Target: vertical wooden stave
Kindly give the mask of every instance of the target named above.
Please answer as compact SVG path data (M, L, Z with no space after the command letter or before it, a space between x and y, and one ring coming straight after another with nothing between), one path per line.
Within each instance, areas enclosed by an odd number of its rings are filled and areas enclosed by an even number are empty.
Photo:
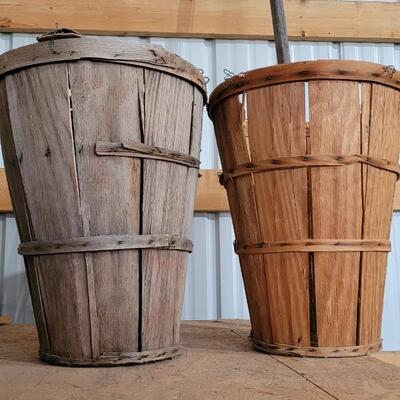
M241 95L229 97L216 106L213 116L216 138L222 163L224 169L228 170L241 164L250 162L250 151L248 142L246 93ZM270 313L265 270L263 255L240 255L240 262L252 327L252 335L261 340L268 342L272 342L272 323ZM261 237L259 219L255 201L254 182L252 175L247 175L227 182L226 186L236 239L239 243L248 244L261 242Z
M30 211L27 207L25 190L24 189L15 146L10 118L10 113L5 82L3 78L0 82L0 107L3 111L0 115L0 137L2 144L2 150L4 162L7 167L6 172L9 187L13 205L13 209L17 217L17 223L20 240L26 242L34 240L34 236L31 229L30 222ZM38 268L40 268L38 257L25 257L24 260L28 284L31 296L35 320L38 332L40 351L45 352L50 352L50 340L49 336L39 280L39 273Z
M77 170L80 192L84 236L123 234L140 234L140 160L126 157L98 157L93 150L97 141L123 142L141 141L139 110L139 92L142 82L142 68L90 61L68 64L70 86ZM103 352L138 352L139 286L139 250L125 250L85 254L89 281L89 301L92 306L90 315L92 326L93 357L97 357Z
M187 252L164 250L142 250L141 255L142 280L141 285L142 304L141 317L141 350L151 350L178 345L180 317L182 304L178 304L175 298L177 292L179 301L183 298L183 287L180 277L186 275ZM189 153L192 118L193 89L192 85L178 78L152 70L144 70L143 115L143 143ZM183 236L187 230L187 223L185 219L185 210L187 175L187 167L173 163L151 160L143 160L142 207L142 234L161 233L175 234Z
M260 88L248 92L248 123L250 147L253 161L257 162L269 158L306 154L306 140L304 82ZM300 253L263 255L266 278L266 289L268 293L272 331L272 343L282 343L297 346L310 346L309 298L308 300L308 255ZM285 240L299 240L308 238L307 191L307 173L305 169L259 173L254 175L256 199L263 243ZM265 113L259 112L266 109Z
M357 301L360 253L315 253L314 257L317 324L317 338L319 346L351 346L356 344L357 318ZM310 125L310 150L312 154L356 154L361 150L360 129L359 91L358 82L332 81L320 81L309 81ZM322 167L311 169L312 193L313 231L314 239L361 239L362 207L361 164L341 167L333 168Z
M79 197L73 156L73 142L70 122L67 68L65 62L28 69L6 76L5 80L10 108L10 116L21 177L25 193L28 210L36 210L29 214L32 233L35 240L47 240L62 239L82 235L82 225L78 197ZM37 268L50 342L50 352L56 355L75 358L91 358L90 328L88 322L87 292L84 255L79 254L59 255L34 257ZM68 186L68 192L62 185Z
M398 116L400 109L400 93L394 89L377 84L364 83L361 87L364 94L362 98L365 105L364 110L367 114L368 120L365 119L364 125L368 125L368 146L365 145L368 155L398 162L400 147L400 142L397 137L400 126ZM380 337L387 258L387 253L364 253L362 256L359 297L360 297L359 314L358 344L369 344L379 342ZM365 194L363 239L389 239L392 214L392 210L396 178L395 174L366 165L366 171L364 177Z

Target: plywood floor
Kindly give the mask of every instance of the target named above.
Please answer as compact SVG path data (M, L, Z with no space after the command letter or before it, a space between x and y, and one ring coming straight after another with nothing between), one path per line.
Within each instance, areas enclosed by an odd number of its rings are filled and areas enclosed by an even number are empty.
M34 400L89 399L106 400L151 400L155 399L188 400L222 399L237 400L257 399L304 400L324 399L385 400L400 399L400 368L371 357L352 359L307 359L271 356L254 351L246 340L249 330L249 323L241 321L219 321L215 322L184 322L182 328L183 354L175 359L142 366L103 368L75 368L46 365L38 360L35 328L30 325L0 325L0 400Z

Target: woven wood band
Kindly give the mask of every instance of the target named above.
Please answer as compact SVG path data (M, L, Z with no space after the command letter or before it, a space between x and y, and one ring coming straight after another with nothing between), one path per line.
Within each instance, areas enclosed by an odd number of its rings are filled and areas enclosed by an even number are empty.
M251 342L256 349L267 353L303 357L337 358L340 357L353 357L362 356L376 352L380 350L382 346L382 339L380 342L372 344L344 347L304 347L281 344L268 344L250 336L249 338Z
M294 252L389 252L391 249L390 241L386 240L372 240L362 239L358 240L340 239L310 239L306 240L300 240L276 242L268 242L245 245L241 245L235 241L234 246L235 252L240 255L281 253Z
M192 241L172 234L160 234L158 235L109 235L103 236L81 237L62 240L49 241L27 242L21 243L18 249L19 254L27 256L86 252L111 251L116 250L139 249L161 249L191 252L193 247Z
M385 170L396 174L398 179L400 175L400 166L395 162L374 157L357 154L352 155L310 155L274 158L268 159L253 163L242 164L235 168L223 173L220 177L221 184L225 185L228 180L250 174L263 172L306 167L334 167L348 165L356 163L363 163L373 167Z
M141 364L172 358L180 354L180 347L177 346L167 348L149 351L137 352L131 352L119 353L115 352L103 353L98 357L93 359L75 359L63 357L43 352L39 353L41 360L49 363L73 366L87 366L91 365L98 366L106 366L128 364Z
M184 165L191 168L199 168L200 164L200 161L194 157L181 152L169 150L168 149L147 145L140 142L123 143L105 142L97 142L95 148L96 154L100 156L114 156L151 159L159 160Z

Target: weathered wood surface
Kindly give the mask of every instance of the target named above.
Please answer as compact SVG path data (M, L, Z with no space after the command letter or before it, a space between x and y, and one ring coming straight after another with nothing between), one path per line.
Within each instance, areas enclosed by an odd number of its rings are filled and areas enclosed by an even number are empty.
M99 236L89 236L78 238L68 239L56 241L24 242L19 245L19 253L25 255L65 254L70 253L77 253L94 252L116 250L142 249L146 248L163 249L169 249L191 251L194 244L188 239L180 238L179 236L170 234L148 235L110 234Z
M184 153L158 147L145 145L140 142L132 143L134 142L126 143L104 142L99 141L96 144L95 150L97 155L101 156L116 156L138 158L143 158L161 160L173 162L191 167L198 168L200 163L199 160Z
M290 56L288 38L283 0L270 0L270 4L271 12L274 34L275 45L277 57L278 64L286 63L290 63Z
M68 4L60 0L47 1L41 0L2 0L0 4L0 30L7 32L36 32L53 30L57 23L65 27L71 27L85 33L113 35L196 37L211 38L228 38L273 39L273 27L269 8L266 0L238 0L234 2L227 0L194 2L189 0L171 0L167 3L161 0L154 0L150 3L145 0L132 0L122 3L116 8L108 0L88 1L69 0ZM357 1L335 2L330 0L284 1L290 39L303 40L343 41L396 42L400 40L398 21L400 17L399 7L396 3L362 2Z
M246 399L262 400L266 399L317 400L373 400L377 399L394 400L399 398L400 368L377 360L369 356L353 359L312 359L272 356L253 350L247 339L250 327L247 321L222 321L194 322L188 321L182 323L183 354L175 359L156 364L121 368L59 368L41 363L38 358L38 349L35 328L30 325L10 325L0 327L0 397L5 400L29 399L34 400L59 400L67 398L79 398L84 400L129 399L144 399L153 400L176 398L184 400L221 399L228 398L233 400Z
M161 252L149 249L142 251L142 297L141 342L142 350L151 350L178 344L180 321L186 275L187 253L176 251ZM198 157L200 126L196 124L196 129L193 133L193 150L191 146L191 135L187 133L193 130L193 106L196 89L173 76L150 70L145 70L142 78L146 91L140 99L142 116L141 123L142 140L146 145L166 148ZM142 187L142 234L166 233L184 236L188 225L186 209L186 201L192 201L192 195L186 195L197 188L194 180L188 178L188 168L182 165L155 160L144 159L143 164ZM160 206L155 206L155 202Z
M200 169L198 172L199 176L195 198L194 212L230 212L228 200L226 191L219 181L219 176L222 172L222 170L216 169ZM0 213L12 213L13 211L10 195L4 169L0 169ZM393 205L393 211L396 211L400 210L400 182L396 182L396 187Z
M67 65L62 63L22 71L18 74L8 75L5 80L9 109L2 112L14 111L9 113L15 145L15 151L24 191L21 201L26 202L28 223L35 240L60 240L83 235L79 203L79 196L73 148L74 143L70 127L70 105L67 89ZM70 353L85 357L91 356L90 339L90 328L86 321L87 307L87 297L86 268L84 254L72 254L70 255L41 256L37 258L39 266L37 270L48 335L50 338L52 351L62 356ZM17 214L20 220L24 219L25 215ZM47 96L36 95L47 92ZM68 326L68 335L64 334Z
M400 93L396 83L383 82L382 75L376 74L376 82L367 82L373 79L372 71L386 71L385 79L391 79L396 73L381 66L366 63L317 61L261 68L230 79L212 93L209 114L213 118L236 235L235 250L240 256L253 330L253 337L262 348L271 350L275 347L291 355L291 346L298 346L314 355L337 348L336 356L343 355L343 348L358 346L356 351L375 349L379 343L384 285L394 191L398 165L400 142L395 133L400 127ZM346 165L330 165L328 155L343 155ZM306 101L309 106L309 128L305 120ZM352 78L362 71L367 79Z
M0 76L21 68L32 66L64 61L72 61L94 59L99 61L150 68L154 70L162 71L188 80L196 84L200 88L205 90L205 83L204 79L197 69L191 64L160 46L135 44L116 38L101 38L83 37L78 39L66 39L42 42L14 49L0 55ZM205 101L207 96L203 93Z
M122 363L130 362L141 362L147 358L134 356L138 352L168 349L179 345L179 327L185 279L187 252L193 247L189 238L198 169L161 159L122 157L116 156L100 157L95 153L96 142L121 143L142 142L147 146L158 147L170 156L186 155L189 160L198 159L204 94L195 80L202 82L201 74L186 62L159 48L118 45L122 42L94 41L101 51L112 51L125 62L106 62L93 58L97 50L83 39L58 40L55 46L67 48L75 40L80 61L38 65L2 76L0 96L2 110L0 122L5 162L12 186L22 244L21 250L30 252L26 259L34 306L39 329L43 359L68 363L76 360L96 363L108 361L101 357L103 353L124 354ZM153 68L145 56L163 60L169 73ZM38 44L38 55L49 51L50 41ZM172 74L173 65L178 73Z

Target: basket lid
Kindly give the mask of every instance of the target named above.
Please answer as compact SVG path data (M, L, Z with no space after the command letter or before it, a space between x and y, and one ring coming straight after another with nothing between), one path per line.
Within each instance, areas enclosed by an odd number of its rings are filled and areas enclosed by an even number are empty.
M206 102L207 99L206 84L201 71L191 64L177 55L169 52L161 46L144 44L133 44L117 37L103 37L99 38L82 36L79 32L64 28L38 36L38 43L14 49L0 55L0 77L13 71L39 65L59 62L83 60L95 60L143 67L160 71L182 78L195 84L201 91Z
M267 67L252 70L235 75L226 80L214 89L210 96L208 107L208 114L212 120L212 110L219 102L228 97L242 93L252 89L283 83L314 80L345 80L373 82L382 84L400 90L400 74L392 65L386 66L374 63L360 61L338 60L318 60L316 61L306 61L275 65Z

